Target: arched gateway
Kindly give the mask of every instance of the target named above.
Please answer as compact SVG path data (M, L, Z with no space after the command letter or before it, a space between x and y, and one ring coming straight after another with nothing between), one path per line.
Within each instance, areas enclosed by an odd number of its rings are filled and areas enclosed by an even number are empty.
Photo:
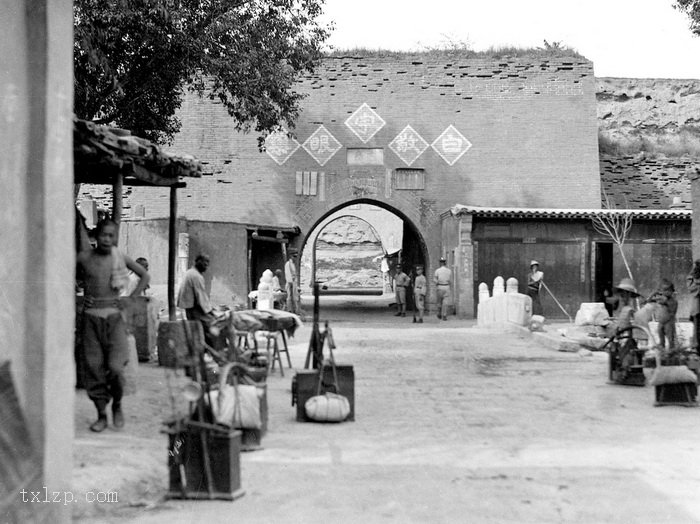
M598 208L600 200L595 87L592 63L581 57L495 57L469 58L447 53L326 57L314 73L302 78L294 88L306 96L292 136L283 132L268 138L261 153L255 135L239 133L221 103L187 93L180 111L183 125L172 147L195 155L205 166L205 176L178 191L179 228L189 238L189 252L183 256L185 266L200 251L208 251L213 258L207 277L214 301L230 304L232 294L244 300L264 269L283 266L282 244L302 247L312 229L333 212L356 202L370 203L393 212L404 220L403 254L406 260L425 262L428 281L441 255L454 271L457 315L473 316L473 298L477 264L470 215L449 215L455 205L533 208ZM130 253L153 259L155 288L162 273L157 248L164 233L160 218L168 216L168 194L134 189L124 207L130 209L132 222L124 228ZM494 241L513 232L501 224L484 226L486 236ZM519 240L539 242L549 231L543 227ZM514 268L527 263L513 259Z
M320 232L319 227L325 226L324 221L336 213L358 204L366 204L383 209L393 214L400 219L402 223L400 243L401 249L401 261L408 270L419 264L429 269L429 250L426 243L424 234L416 224L417 213L413 213L413 217L408 216L400 210L384 201L367 198L358 199L351 193L347 194L339 194L337 201L326 206L324 213L302 231L301 251L305 248L312 238ZM372 223L367 220L370 226L375 229Z

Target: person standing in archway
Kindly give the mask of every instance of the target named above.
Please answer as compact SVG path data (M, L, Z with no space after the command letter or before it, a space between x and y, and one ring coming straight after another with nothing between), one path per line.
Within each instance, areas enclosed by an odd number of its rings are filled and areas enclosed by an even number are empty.
M540 289L543 282L543 272L539 271L539 262L533 259L530 264L530 272L528 273L527 294L532 300L532 315L542 315L542 307L540 299Z
M394 279L395 295L397 306L397 312L394 316L399 316L406 317L406 290L410 283L410 279L406 273L402 269L402 265L398 264L395 266L396 272Z
M437 314L438 319L447 320L447 310L449 303L452 274L451 270L447 267L447 260L442 256L439 261L440 267L434 272L434 283L436 284Z
M425 299L427 288L427 280L423 273L424 269L422 265L416 265L416 274L413 286L415 311L414 312L413 322L423 323ZM418 319L416 319L416 311L418 314Z

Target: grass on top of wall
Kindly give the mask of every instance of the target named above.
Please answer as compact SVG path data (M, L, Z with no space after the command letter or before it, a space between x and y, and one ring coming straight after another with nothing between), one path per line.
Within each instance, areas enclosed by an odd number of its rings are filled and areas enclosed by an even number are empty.
M549 43L545 39L543 47L532 47L528 48L509 46L493 46L485 50L477 51L473 50L468 43L460 42L449 42L435 46L421 46L418 50L408 51L396 51L384 49L374 49L363 47L358 47L346 49L334 49L326 53L326 56L337 58L341 57L396 58L415 57L438 58L485 59L521 58L535 59L568 58L583 60L588 60L575 50L558 42Z

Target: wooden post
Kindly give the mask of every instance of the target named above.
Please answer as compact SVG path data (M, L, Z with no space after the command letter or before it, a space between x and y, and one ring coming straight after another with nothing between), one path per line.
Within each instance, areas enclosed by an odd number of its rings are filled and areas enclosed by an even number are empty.
M175 187L170 187L170 194L169 234L168 241L168 270L167 285L168 303L169 321L176 321L175 283L175 279L177 256L178 236L177 229L177 191Z
M118 245L119 235L123 205L123 178L121 174L116 172L113 183L113 197L112 220L117 224L117 228L115 241L115 245Z
M253 242L252 235L248 235L247 267L248 287L248 296L252 290L256 289L255 284L253 280L252 257L252 246ZM248 307L252 309L252 299L248 298Z

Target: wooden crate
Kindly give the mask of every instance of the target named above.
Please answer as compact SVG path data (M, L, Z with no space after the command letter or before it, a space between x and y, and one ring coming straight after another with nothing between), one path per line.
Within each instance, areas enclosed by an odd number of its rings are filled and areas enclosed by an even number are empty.
M314 369L297 371L292 382L292 406L296 405L296 420L306 422L312 421L306 416L305 407L306 401L317 394L319 371ZM348 398L350 405L350 412L348 416L345 420L350 421L355 421L354 369L352 365L340 364L336 364L337 373L340 390L340 394ZM327 391L335 392L332 387L324 387L334 382L333 372L331 366L325 365L323 369L323 385L320 392L322 394Z
M210 499L233 500L242 496L244 492L241 487L240 464L241 431L227 431L201 430L196 427L188 426L180 429L171 428L168 432L169 442L168 452L169 486L168 498L193 499ZM203 440L207 447L212 477L212 492L209 493L205 470ZM181 482L184 471L186 486L183 492Z

